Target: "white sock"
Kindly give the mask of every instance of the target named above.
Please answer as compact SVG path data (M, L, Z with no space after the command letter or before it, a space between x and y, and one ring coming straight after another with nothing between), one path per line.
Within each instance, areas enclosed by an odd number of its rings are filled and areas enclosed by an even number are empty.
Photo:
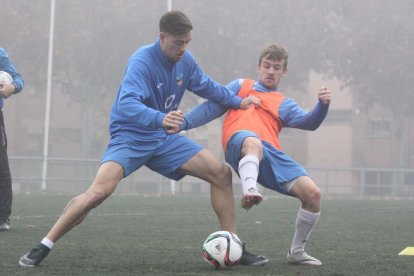
M297 215L295 231L290 251L292 254L298 252L303 252L306 244L308 240L313 228L317 223L320 216L320 212L316 213L311 212L304 209L300 208Z
M54 245L54 243L46 237L41 241L42 244L46 246L50 249L52 249Z
M242 184L242 186L243 194L247 194L249 189L253 188L257 190L257 179L259 171L259 160L256 156L252 155L246 155L246 156L242 158L239 162L238 173L239 173Z

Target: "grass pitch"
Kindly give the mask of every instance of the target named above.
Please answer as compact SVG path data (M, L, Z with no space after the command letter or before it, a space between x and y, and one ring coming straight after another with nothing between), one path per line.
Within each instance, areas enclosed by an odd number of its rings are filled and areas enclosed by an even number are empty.
M15 195L13 209L12 230L7 232L0 232L0 275L378 275L414 275L414 256L398 256L399 252L408 246L414 246L414 209L412 200L373 200L323 199L322 214L306 248L308 253L320 259L323 264L320 268L286 265L286 254L291 242L299 202L295 198L279 197L265 198L261 204L248 212L237 207L238 236L245 242L251 252L268 256L270 262L264 267L247 267L239 265L227 270L214 270L202 258L201 248L203 240L211 233L218 230L218 224L208 197L153 197L113 195L89 215L84 222L61 239L40 266L33 268L20 268L17 263L20 256L39 242L49 229L72 196L37 194L33 195Z

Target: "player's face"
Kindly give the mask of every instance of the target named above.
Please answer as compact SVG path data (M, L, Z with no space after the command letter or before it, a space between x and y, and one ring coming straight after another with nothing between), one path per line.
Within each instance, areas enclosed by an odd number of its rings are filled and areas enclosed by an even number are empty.
M263 86L264 86L269 89L276 89L282 77L286 75L287 73L287 68L284 68L284 60L274 60L268 59L264 57L261 62L258 66L259 79Z
M188 45L192 38L192 32L190 31L189 33L182 35L175 35L167 33L161 32L160 35L160 42L161 48L163 52L169 61L174 63L175 62L179 61L183 55Z

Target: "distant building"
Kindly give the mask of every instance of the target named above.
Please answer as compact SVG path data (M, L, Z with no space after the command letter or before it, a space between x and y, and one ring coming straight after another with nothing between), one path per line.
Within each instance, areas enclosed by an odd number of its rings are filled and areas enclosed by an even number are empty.
M361 110L352 91L341 87L341 83L336 80L325 80L317 74L311 74L308 91L285 91L286 95L295 99L302 107L312 109L317 100L316 92L323 83L333 91L333 99L328 116L320 128L313 132L285 128L281 134L281 142L283 150L306 167L324 191L329 194L385 196L414 195L414 144L414 118L407 118L405 137L397 141L394 135L393 117L378 106L374 106L368 110ZM99 160L108 140L108 127L111 98L100 104L85 106L72 102L64 86L54 84L50 126L48 174L48 190L70 192L78 192L85 189L93 179L99 164ZM40 189L44 135L44 121L45 95L37 90L34 86L27 84L24 94L15 99L11 98L3 111L8 113L6 124L8 129L9 149L15 191L35 191ZM118 192L135 193L208 193L209 186L194 177L187 177L176 183L158 175L143 167L140 171L127 178L118 188ZM186 134L214 152L224 162L221 144L221 127L222 117L195 130L190 130ZM183 108L189 108L203 100L193 95L184 97ZM238 176L234 175L235 191L240 192ZM399 173L395 173L395 168L412 169Z

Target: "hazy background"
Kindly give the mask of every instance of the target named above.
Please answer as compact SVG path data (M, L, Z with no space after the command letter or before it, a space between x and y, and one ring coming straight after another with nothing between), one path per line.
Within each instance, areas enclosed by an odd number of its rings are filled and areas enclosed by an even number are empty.
M171 0L172 8L187 13L194 25L193 40L189 47L206 73L223 84L240 77L256 78L256 66L260 51L270 43L277 42L289 48L289 73L279 88L307 109L311 109L316 101L316 90L323 84L327 84L334 93L330 114L320 129L311 133L285 129L282 134L282 147L308 169L326 193L363 196L414 196L414 128L413 111L414 95L411 83L413 79L414 2L409 0L351 0L347 1L253 0ZM93 178L108 140L109 113L123 75L127 59L139 46L153 42L158 37L158 19L168 10L168 0L56 0L51 103L48 154L44 156L45 117L51 0L2 0L0 12L0 46L6 49L25 80L25 87L22 93L6 100L4 108L9 145L8 149L15 191L28 192L41 190L47 184L47 190L77 192L84 190ZM208 193L208 185L187 177L177 185L143 168L126 180L119 192L170 194L179 193ZM220 141L220 119L186 134L198 141L223 159ZM186 111L201 100L188 93L180 107ZM46 180L42 175L46 158L47 168Z

